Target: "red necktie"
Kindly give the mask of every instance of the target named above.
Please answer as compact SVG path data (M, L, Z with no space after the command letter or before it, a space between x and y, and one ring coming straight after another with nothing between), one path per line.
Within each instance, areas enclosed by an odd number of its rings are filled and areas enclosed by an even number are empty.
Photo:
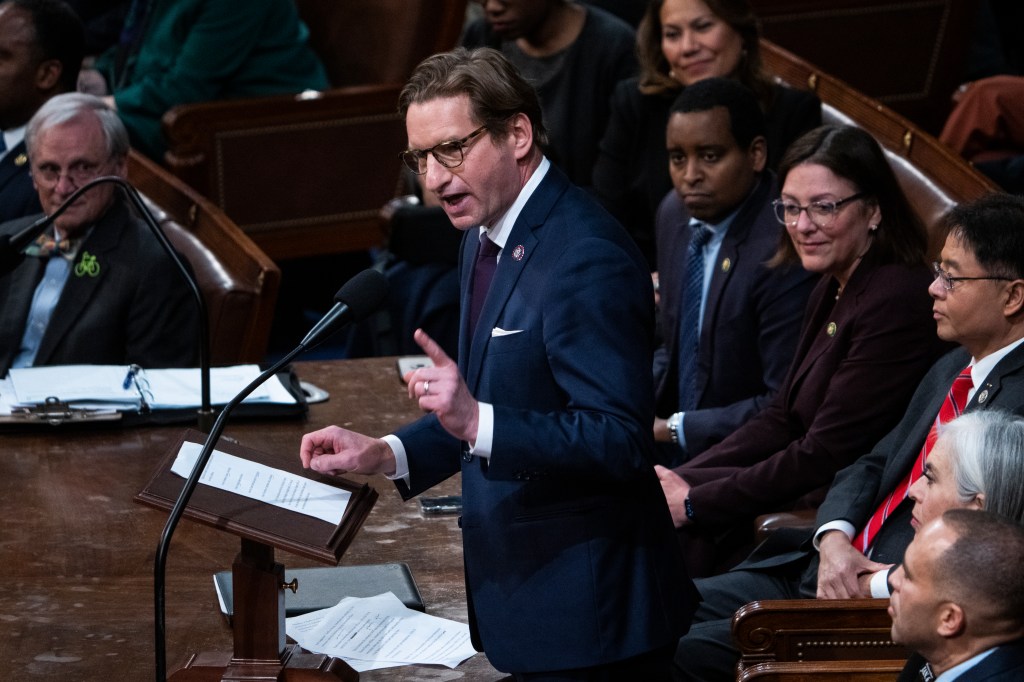
M961 415L966 405L968 394L973 385L970 366L967 366L954 381L927 436L924 444L911 470L907 476L879 506L869 520L866 526L854 540L854 546L860 551L866 554L885 520L907 496L910 486L923 474L925 462L937 438L939 426Z

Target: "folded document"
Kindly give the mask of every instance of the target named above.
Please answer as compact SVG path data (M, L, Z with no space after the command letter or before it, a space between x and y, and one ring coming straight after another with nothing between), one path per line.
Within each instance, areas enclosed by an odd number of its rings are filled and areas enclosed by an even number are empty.
M109 409L127 411L169 410L198 407L201 403L200 370L196 368L170 369L146 369L133 365L61 365L11 369L5 384L6 390L0 392L0 414L10 414L12 409L19 406L39 403L55 398L79 408ZM260 374L260 368L254 364L211 368L210 381L211 403L216 405L226 404ZM294 405L299 401L275 375L255 390L244 402L272 405Z

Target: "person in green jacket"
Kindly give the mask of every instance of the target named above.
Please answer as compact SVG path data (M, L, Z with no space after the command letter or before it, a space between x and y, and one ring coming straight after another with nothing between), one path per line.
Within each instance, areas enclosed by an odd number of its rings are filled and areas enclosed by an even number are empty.
M78 89L107 97L108 104L116 108L129 131L133 147L159 161L167 148L160 121L166 111L178 104L289 93L329 87L325 70L308 44L308 32L291 0L249 0L243 4L229 0L133 0L119 44L100 55L92 69L82 71Z

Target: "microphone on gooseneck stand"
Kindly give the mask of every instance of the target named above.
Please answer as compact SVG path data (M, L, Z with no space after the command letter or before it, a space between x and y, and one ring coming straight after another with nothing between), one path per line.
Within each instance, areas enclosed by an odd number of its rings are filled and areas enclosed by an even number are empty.
M25 256L21 253L81 196L96 186L103 184L114 184L119 187L165 251L174 263L190 289L198 311L199 334L200 406L196 417L199 430L208 431L213 421L214 415L210 395L210 353L209 322L206 305L198 284L189 268L164 233L140 197L137 190L125 179L117 176L100 176L81 186L60 206L50 216L44 216L21 231L5 239L0 236L0 275L13 270Z
M224 406L210 431L194 466L170 512L156 552L154 569L156 680L162 682L166 680L165 576L166 559L171 537L181 517L223 430L226 420L235 407L263 383L298 355L314 347L348 324L360 321L377 310L387 297L389 286L384 274L369 268L361 272L344 284L335 296L336 303L310 331L297 347L264 371Z

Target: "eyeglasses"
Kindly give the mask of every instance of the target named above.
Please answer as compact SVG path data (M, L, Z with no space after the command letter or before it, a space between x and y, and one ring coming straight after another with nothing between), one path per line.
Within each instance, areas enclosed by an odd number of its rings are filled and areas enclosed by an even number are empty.
M460 139L442 142L428 149L422 150L411 149L401 152L399 156L410 170L419 175L425 174L427 170L427 155L432 155L439 164L450 169L458 167L463 164L468 142L487 129L486 123Z
M841 207L852 201L863 198L866 193L860 192L841 200L812 202L806 206L800 205L780 199L773 200L772 204L777 220L784 225L792 227L796 226L801 212L806 211L809 220L819 228L827 228L833 223Z
M54 187L59 183L61 176L67 177L76 188L80 187L99 176L106 164L81 161L73 164L64 170L53 164L44 164L34 168L31 173L36 183L48 188Z
M999 281L1013 281L1017 278L1002 276L981 276L977 277L953 276L941 269L939 262L933 262L932 266L935 280L941 278L946 291L953 290L956 282L963 281L982 281L986 280Z

